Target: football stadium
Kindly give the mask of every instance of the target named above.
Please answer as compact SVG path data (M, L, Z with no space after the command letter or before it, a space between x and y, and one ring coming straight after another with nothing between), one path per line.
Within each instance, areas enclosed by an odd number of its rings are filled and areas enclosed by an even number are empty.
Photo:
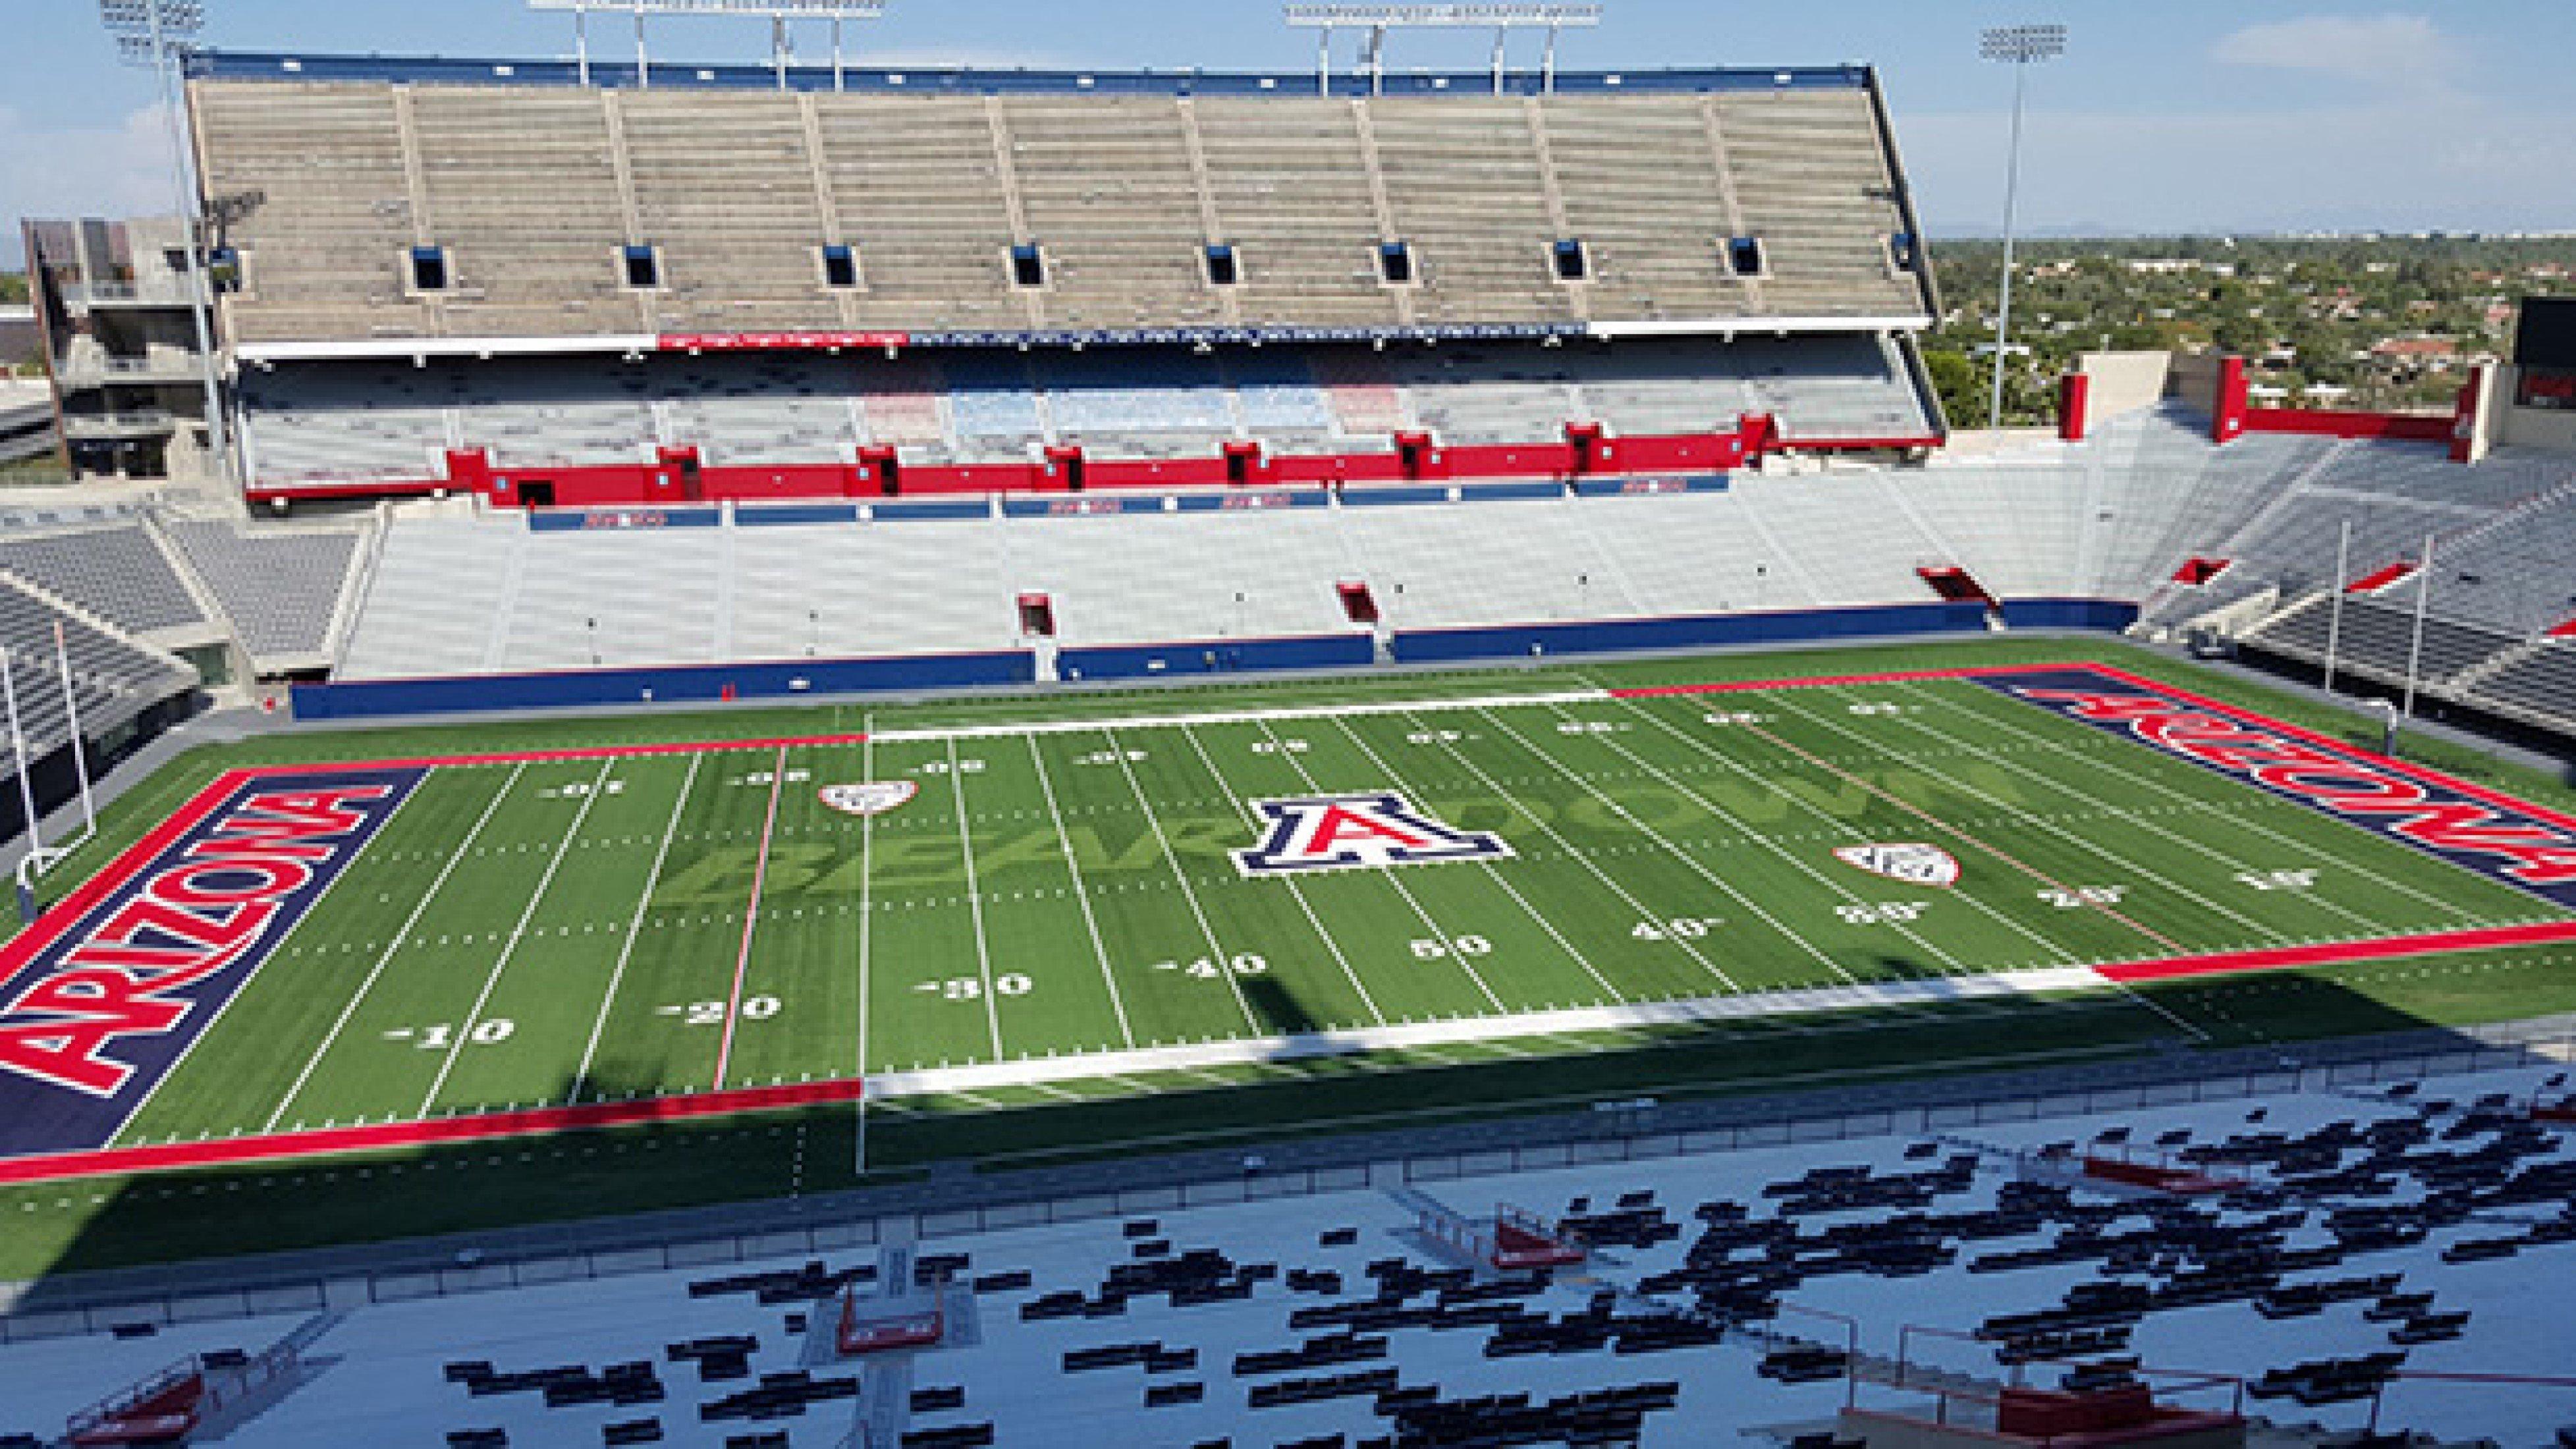
M568 0L571 55L512 59L208 47L183 0L111 0L107 23L171 85L188 197L181 217L24 226L70 485L0 491L0 637L18 912L0 980L0 1444L1445 1445L2564 1445L2576 1432L2576 1087L2576 432L2576 303L2534 296L2442 414L2284 408L2226 351L2092 352L2049 385L2049 428L1950 416L1925 341L1949 314L1900 144L1901 63L1581 68L1558 45L1616 49L1617 18L1583 4L1286 7L1323 42L1313 70L1048 70L888 64L844 37L877 3ZM768 19L767 61L683 62L653 50L670 15ZM1490 69L1389 65L1423 27L1492 36ZM2041 25L1985 34L2017 76L2066 44Z

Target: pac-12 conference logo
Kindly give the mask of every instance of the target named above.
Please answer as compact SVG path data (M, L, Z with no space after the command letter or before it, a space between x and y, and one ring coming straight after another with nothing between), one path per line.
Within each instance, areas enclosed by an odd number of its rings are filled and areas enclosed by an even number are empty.
M1832 853L1843 862L1873 874L1911 884L1930 887L1949 887L1956 883L1962 871L1958 862L1948 851L1926 843L1911 842L1840 847Z
M1231 853L1238 869L1247 877L1309 871L1359 869L1510 858L1514 852L1496 834L1459 830L1434 819L1394 792L1257 800L1253 806L1268 826L1260 845Z
M822 804L838 812L864 817L887 813L909 802L918 792L917 781L895 781L835 784L823 787L817 793Z

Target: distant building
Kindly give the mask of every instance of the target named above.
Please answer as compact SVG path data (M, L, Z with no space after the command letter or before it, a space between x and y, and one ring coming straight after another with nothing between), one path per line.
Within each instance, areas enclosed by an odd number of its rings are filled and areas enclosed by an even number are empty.
M0 378L0 463L11 463L44 456L57 450L56 416L53 389L43 379Z
M13 367L38 360L42 355L41 334L32 305L0 305L0 368Z
M115 219L26 220L24 231L40 350L55 379L64 439L73 471L79 475L149 478L196 476L208 448L200 351L197 347L183 223L178 218Z

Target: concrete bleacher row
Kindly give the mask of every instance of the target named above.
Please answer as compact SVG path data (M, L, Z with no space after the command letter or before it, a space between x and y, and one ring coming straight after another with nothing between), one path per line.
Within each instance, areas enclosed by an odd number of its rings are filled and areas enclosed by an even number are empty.
M65 602L0 573L0 663L7 671L29 760L39 760L70 743L74 708L84 736L94 738L115 731L145 712L196 685L196 671L178 659L101 625ZM0 781L16 778L21 762L7 756L5 737L0 737Z
M1310 495L1302 507L1167 512L1164 497L1093 495L1087 514L1017 517L996 502L967 504L974 516L773 523L755 506L667 527L532 529L522 516L396 509L336 677L352 680L601 666L972 652L1020 645L1019 596L1042 592L1052 603L1058 639L1069 646L1334 634L1355 629L1336 586L1363 582L1390 629L1698 615L1929 601L1920 569L1963 566L2012 580L2011 597L2074 597L2087 583L2069 569L2083 520L2061 505L2005 540L1944 528L1942 509L1923 507L1940 474L1857 469L1777 476L1737 475L1726 490L1629 496L1403 501Z
M126 635L174 649L233 640L252 667L263 674L327 666L361 556L364 529L340 525L252 528L230 517L197 517L157 511L98 527L12 531L0 526L0 578L21 581Z
M711 466L849 462L861 446L893 446L908 463L1025 461L1047 444L1078 444L1099 458L1214 456L1229 438L1259 438L1271 452L1387 450L1394 430L1420 426L1450 444L1553 442L1569 421L1601 421L1615 435L1727 432L1748 412L1774 417L1792 440L1916 440L1938 431L1895 339L1859 335L1774 339L1651 339L1608 345L1460 344L1397 351L1266 349L1203 354L1177 348L883 355L655 356L621 364L523 358L473 362L289 364L246 372L241 386L257 483L374 482L443 476L447 448L486 447L499 467L645 462L657 447L695 446Z
M1928 290L1890 243L1911 230L1872 92L1864 84L1532 97L855 94L199 79L191 88L209 193L263 198L232 230L246 285L224 305L235 341L857 328L1000 331L1198 326L1369 327L1928 315ZM411 288L409 252L444 247L452 284L429 294ZM660 286L628 287L619 254L629 244L659 249ZM1415 282L1385 285L1377 248L1398 239L1414 248ZM1045 249L1044 285L1015 286L1007 252L1027 242ZM1240 282L1212 286L1201 252L1215 241L1236 247ZM1588 279L1559 281L1551 248L1566 238L1585 243ZM830 286L820 257L826 244L854 249L857 286ZM1731 237L1760 238L1762 267L1746 275L1727 256Z

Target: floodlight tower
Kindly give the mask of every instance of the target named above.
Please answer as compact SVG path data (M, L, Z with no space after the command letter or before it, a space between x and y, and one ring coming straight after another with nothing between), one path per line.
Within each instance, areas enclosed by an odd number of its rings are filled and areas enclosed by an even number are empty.
M872 20L882 16L885 0L527 0L531 10L571 12L574 18L577 83L587 87L591 81L586 19L591 12L623 13L632 16L636 48L636 82L639 89L650 87L650 63L646 40L646 16L654 14L765 18L770 24L772 61L779 89L786 89L793 55L791 22L820 18L830 21L834 90L844 90L843 22L847 20Z
M1597 3L1531 3L1366 4L1344 3L1294 3L1284 6L1283 15L1289 26L1319 30L1318 74L1320 94L1330 95L1330 43L1336 29L1349 28L1364 32L1362 67L1370 78L1370 94L1382 93L1384 73L1383 52L1387 31L1400 28L1490 28L1494 31L1492 74L1494 92L1500 95L1506 83L1506 43L1512 29L1538 28L1546 31L1546 46L1542 69L1542 90L1553 91L1557 37L1562 28L1589 28L1599 25L1602 7Z
M157 75L172 157L172 178L184 235L187 263L185 273L199 359L209 451L218 473L229 473L229 446L214 344L203 221L180 109L178 74L188 38L201 32L206 17L201 0L100 0L100 18L127 63L150 66Z
M2067 26L2052 23L1990 28L1981 33L1981 58L2013 65L2015 78L2014 102L2004 219L2002 280L1996 335L1990 428L2000 429L2002 421L2012 289L2016 207L2026 77L2029 66L2062 56L2067 45Z

